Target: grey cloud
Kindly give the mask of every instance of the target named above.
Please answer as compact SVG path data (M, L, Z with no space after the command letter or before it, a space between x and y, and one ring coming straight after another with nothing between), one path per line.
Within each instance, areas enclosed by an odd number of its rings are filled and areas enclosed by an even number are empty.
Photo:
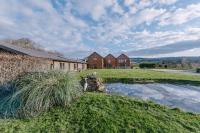
M179 42L162 46L146 49L138 50L134 51L130 51L126 53L130 56L149 56L153 55L166 54L178 52L192 49L196 48L200 48L200 40L195 40L197 41L189 41Z

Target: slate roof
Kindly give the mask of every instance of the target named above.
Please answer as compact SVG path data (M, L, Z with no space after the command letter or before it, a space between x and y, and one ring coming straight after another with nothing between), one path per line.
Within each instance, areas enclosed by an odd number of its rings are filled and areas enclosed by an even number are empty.
M101 55L96 52L93 52L92 54L87 57L88 58L91 56L95 54L100 57L103 58Z
M104 58L108 58L110 56L113 58L115 58L115 56L111 54L109 54Z
M124 57L129 58L127 55L123 54L120 55L116 58L119 58Z
M80 60L68 59L64 57L62 57L58 55L49 53L45 51L41 51L37 50L24 48L10 44L6 43L0 42L0 48L13 53L26 55L34 57L44 58L53 60L58 61L70 62L79 63L85 63L85 62Z

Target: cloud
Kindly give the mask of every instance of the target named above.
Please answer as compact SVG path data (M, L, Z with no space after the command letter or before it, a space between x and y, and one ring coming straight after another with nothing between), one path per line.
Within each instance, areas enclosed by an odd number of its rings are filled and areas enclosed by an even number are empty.
M176 3L178 0L159 0L159 3L169 5Z
M199 40L200 38L200 29L198 28L188 28L183 31L178 31L180 32L174 31L157 32L153 32L147 31L145 30L141 32L137 32L129 33L127 37L131 39L130 41L127 41L127 45L125 45L125 49L127 47L132 48L132 46L134 50L145 49L146 49L163 46L170 44L174 44L178 42L189 41L195 40ZM138 43L132 43L132 41L131 40L136 40L134 41ZM142 45L137 45L139 44L144 44ZM178 46L177 49L179 49Z
M124 4L127 6L130 6L135 4L135 1L133 0L124 0Z
M170 54L184 51L188 51L193 49L200 48L200 40L196 40L198 41L184 41L171 44L170 44L163 46L155 47L147 49L138 50L134 51L131 51L127 52L128 55L133 56L153 56L158 55L167 54L171 53ZM198 55L200 55L199 53Z
M191 49L177 52L165 54L158 54L150 57L181 57L179 56L186 57L188 56L193 57L200 56L200 52L199 54L200 48L193 48L195 49Z
M86 15L88 14L91 15L92 18L97 21L104 15L106 14L106 8L110 7L111 6L115 3L114 0L108 0L104 1L100 0L86 0L83 2L82 0L78 0L74 2L72 2L75 7L76 5L75 9L81 14Z
M164 9L160 9L149 8L142 10L137 17L137 20L136 20L138 24L140 24L144 22L148 23L148 24L152 22L155 18L163 14L166 10Z
M47 49L52 50L57 50L70 57L78 57L87 56L88 53L94 51L100 51L101 54L120 52L132 50L147 49L157 47L161 47L170 44L174 44L181 41L196 40L200 39L200 33L199 24L196 18L199 18L200 3L195 4L191 2L183 3L177 0L122 0L75 0L47 0L43 1L31 0L17 0L19 1L11 0L0 0L0 39L11 38L17 38L26 37L31 39L42 45ZM182 25L186 23L188 24L186 26ZM193 22L191 24L186 22ZM177 5L172 5L177 3Z
M162 26L167 25L173 24L174 25L179 25L190 21L196 18L200 18L200 3L196 4L193 4L189 5L185 8L179 8L174 11L168 12L164 15L162 16L159 24Z

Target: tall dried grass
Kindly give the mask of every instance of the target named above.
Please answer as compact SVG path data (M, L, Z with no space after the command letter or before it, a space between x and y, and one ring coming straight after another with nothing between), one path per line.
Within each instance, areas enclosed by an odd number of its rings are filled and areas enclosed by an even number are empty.
M47 111L54 107L59 106L64 107L68 107L72 101L79 97L82 93L82 88L79 82L79 81L74 74L70 73L56 72L48 72L44 73L30 73L23 76L12 82L10 88L12 91L11 95L8 96L3 99L1 105L1 110L3 110L4 114L4 116L11 116L9 115L20 117L29 117L36 116L45 111Z

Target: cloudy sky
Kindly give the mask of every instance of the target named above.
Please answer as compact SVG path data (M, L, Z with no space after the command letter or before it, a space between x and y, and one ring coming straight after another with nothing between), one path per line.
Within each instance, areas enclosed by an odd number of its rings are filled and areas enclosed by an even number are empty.
M63 53L67 56L72 57L84 57L95 50L103 55L110 53L118 54L123 52L133 57L149 57L182 56L200 56L200 0L0 0L0 39L5 39L9 38L13 39L22 38L29 38L40 44L45 48L51 50L56 50Z

